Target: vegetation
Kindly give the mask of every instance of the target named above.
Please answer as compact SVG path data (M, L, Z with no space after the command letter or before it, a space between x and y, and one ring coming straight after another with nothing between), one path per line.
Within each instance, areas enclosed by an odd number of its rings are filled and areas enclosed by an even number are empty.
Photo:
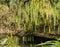
M1 41L1 47L21 47L16 45L19 45L16 43L15 45L15 40L17 39L14 39L18 37L12 36L14 35L18 35L22 36L23 42L25 39L28 39L28 41L32 41L33 40L34 42L34 37L31 37L31 36L27 38L25 36L25 35L32 34L35 32L38 32L48 34L58 35L58 36L54 38L58 38L58 37L60 34L60 0L0 0L0 34L4 35L5 34L8 36L4 38L3 37L3 41ZM60 45L59 46L60 42L58 40L57 41L53 41L51 42L40 44L34 45L37 46L41 46L42 44L42 47L47 47L49 46L46 46L48 43L50 44L49 45L51 44L52 45L54 46L53 47L55 47L57 47L55 46L59 47ZM30 45L31 47L33 46L31 45ZM18 38L17 40L18 43ZM53 46L51 46L49 47L52 47Z

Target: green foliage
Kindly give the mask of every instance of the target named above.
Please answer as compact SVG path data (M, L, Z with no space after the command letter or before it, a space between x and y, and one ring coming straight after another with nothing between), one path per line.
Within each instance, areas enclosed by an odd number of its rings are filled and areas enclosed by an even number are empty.
M23 28L23 30L33 30L33 31L38 31L37 28L39 29L39 28L41 25L44 24L44 32L46 32L46 28L45 27L48 26L48 28L47 31L49 31L49 32L52 30L51 28L53 28L55 30L55 26L59 24L58 20L59 20L59 18L60 16L59 16L59 9L58 8L59 8L59 3L60 1L59 0L44 0L42 1L42 0L36 1L36 0L30 0L30 1L27 1L27 0L26 1L15 0L13 1L13 0L9 0L9 2L8 2L9 6L5 6L8 7L9 11L6 10L5 8L6 11L8 12L11 12L11 15L7 13L8 15L10 15L8 18L6 18L7 19L7 22L6 23L9 23L9 27L13 26L12 28L14 28L15 29L16 28L16 30L20 30L21 28ZM15 25L15 27L13 25L10 24L13 23ZM10 17L10 19L12 19L12 20L9 20L9 17ZM6 3L5 1L1 1L1 2L5 2ZM54 5L53 7L52 5ZM3 16L6 17L6 16ZM1 4L2 5L2 3ZM3 3L5 5L5 4ZM15 24L15 23L17 23ZM51 25L53 25L51 26ZM2 6L1 6L2 7ZM5 12L5 11L4 11ZM5 20L5 19L4 19ZM11 26L10 25L11 25ZM28 26L27 26L28 25ZM16 27L17 27L17 28ZM58 30L58 29L57 30Z
M47 42L35 45L35 47L41 47L39 46L44 47L60 47L60 42L55 40L53 41L47 41Z
M16 37L4 35L1 35L0 38L1 38L0 41L0 47L20 47L19 43L18 42L19 39L15 36Z
M52 33L52 31L56 31L54 33L59 34L60 30L60 0L0 0L0 22L1 20L0 24L0 28L8 28L9 30L16 31L13 33L17 33L15 32L19 33L22 29L24 31L31 31L32 32L33 31L37 31L38 33L38 31L42 31L42 29L40 30L40 27L43 26L43 29L44 33ZM8 41L8 45L10 45L12 42L10 44L9 40L10 41L12 41L13 38L9 39L11 38L7 39L6 39L2 42L5 43L8 39L9 41ZM55 41L53 42L55 42L54 45L57 43L58 46L59 42ZM15 45L14 42L13 44ZM29 32L27 32L29 33L31 32ZM19 29L19 32L18 31ZM57 30L57 33L56 32Z

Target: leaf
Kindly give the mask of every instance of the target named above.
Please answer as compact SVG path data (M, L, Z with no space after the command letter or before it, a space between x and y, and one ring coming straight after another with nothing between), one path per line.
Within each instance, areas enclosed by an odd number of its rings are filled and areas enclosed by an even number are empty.
M1 45L7 44L6 43L8 39L6 38L4 39L3 40L0 44Z

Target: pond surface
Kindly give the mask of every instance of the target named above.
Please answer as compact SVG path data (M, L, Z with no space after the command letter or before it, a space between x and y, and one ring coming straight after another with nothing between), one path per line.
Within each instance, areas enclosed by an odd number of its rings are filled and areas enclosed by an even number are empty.
M9 46L10 47L10 46L13 47L13 45L19 47L35 47L35 45L40 44L42 42L43 43L47 41L54 40L56 39L52 39L41 37L30 35L29 37L29 35L22 38L22 37L13 36L1 35L0 36L0 43L4 44L0 46L4 47L4 46L8 47L9 44ZM41 46L40 45L40 47L41 47Z
M52 39L42 37L34 36L33 37L29 36L29 38L27 35L27 39L26 37L24 41L19 41L19 42L21 46L22 47L35 47L35 45L46 42L47 41L54 40L56 39L50 38ZM40 47L42 47L41 45ZM31 39L31 40L30 41L30 39Z

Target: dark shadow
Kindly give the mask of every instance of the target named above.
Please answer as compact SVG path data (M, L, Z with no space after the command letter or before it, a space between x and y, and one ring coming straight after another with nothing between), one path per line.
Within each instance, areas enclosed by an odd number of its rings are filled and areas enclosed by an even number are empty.
M57 39L52 38L48 38L42 37L34 36L34 43L37 44L41 43L42 42L43 43L47 41L55 40Z

